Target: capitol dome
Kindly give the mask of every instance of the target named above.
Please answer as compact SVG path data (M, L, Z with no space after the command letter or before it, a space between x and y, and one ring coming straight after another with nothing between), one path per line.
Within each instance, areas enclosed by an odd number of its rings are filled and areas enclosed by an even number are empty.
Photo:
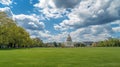
M74 45L72 41L72 39L70 35L70 33L67 38L65 43L65 47L74 47Z
M71 41L72 42L71 36L69 34L66 41Z

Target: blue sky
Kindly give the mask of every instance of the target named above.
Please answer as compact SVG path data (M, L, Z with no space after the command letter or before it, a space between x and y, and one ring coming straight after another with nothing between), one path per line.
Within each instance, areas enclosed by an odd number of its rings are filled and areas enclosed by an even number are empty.
M45 42L51 42L55 41L59 42L63 42L65 41L68 34L70 34L74 42L75 41L97 41L104 40L108 38L109 37L119 38L120 36L120 3L119 5L120 0L0 0L0 11L5 11L8 15L10 17L14 20L15 20L17 24L25 29L31 36L32 37L37 37L41 39Z

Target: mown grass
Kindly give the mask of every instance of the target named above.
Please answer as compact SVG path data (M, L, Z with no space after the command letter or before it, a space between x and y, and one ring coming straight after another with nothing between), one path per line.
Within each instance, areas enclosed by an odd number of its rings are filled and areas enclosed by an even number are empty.
M30 48L24 49L16 49L8 50L10 49L4 50L0 50L0 67L120 67L120 48L118 47L112 47L108 48L32 48L28 49Z

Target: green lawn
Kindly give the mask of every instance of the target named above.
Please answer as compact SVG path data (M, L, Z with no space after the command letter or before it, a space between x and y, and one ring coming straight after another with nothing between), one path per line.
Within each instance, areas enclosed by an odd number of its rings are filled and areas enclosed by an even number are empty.
M116 47L111 47L109 48L35 48L21 49L5 50L0 50L0 67L120 67L120 48Z

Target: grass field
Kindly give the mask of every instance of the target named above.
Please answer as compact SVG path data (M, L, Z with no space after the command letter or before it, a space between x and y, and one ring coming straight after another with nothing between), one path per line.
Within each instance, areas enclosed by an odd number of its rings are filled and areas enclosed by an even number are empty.
M120 67L120 48L116 47L110 48L36 48L18 49L4 50L0 50L0 67Z

